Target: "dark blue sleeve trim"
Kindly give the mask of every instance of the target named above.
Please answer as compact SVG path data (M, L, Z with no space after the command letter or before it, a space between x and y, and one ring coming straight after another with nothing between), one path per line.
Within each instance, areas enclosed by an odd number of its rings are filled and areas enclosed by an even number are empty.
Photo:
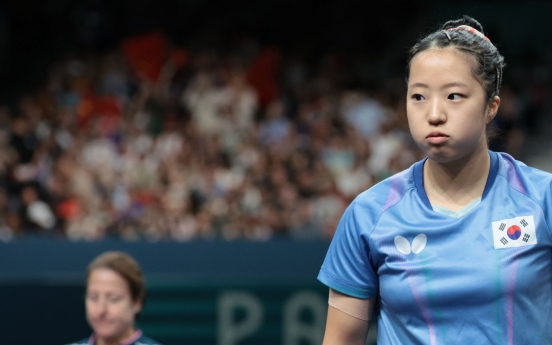
M492 186L496 178L496 176L498 172L499 163L498 158L498 154L494 152L489 150L489 153L491 161L489 174L486 183L483 193L482 198L483 199L485 198Z

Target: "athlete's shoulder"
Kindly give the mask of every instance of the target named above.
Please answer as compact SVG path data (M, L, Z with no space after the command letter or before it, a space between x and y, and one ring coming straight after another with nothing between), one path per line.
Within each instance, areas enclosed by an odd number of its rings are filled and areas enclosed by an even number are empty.
M414 169L416 165L423 162L418 162L409 168L390 177L378 183L356 197L351 203L345 212L344 219L350 219L362 224L364 229L369 229L373 228L382 214L401 201L406 193L413 188L415 188L414 177Z
M395 199L400 198L410 189L415 188L414 175L415 168L420 164L423 164L423 160L416 163L407 169L381 181L359 195L353 200L353 204L358 204L362 205L367 203L378 204L384 206L395 201Z
M550 192L552 184L552 174L533 167L528 166L524 163L515 159L507 153L498 153L499 163L498 175L503 176L511 187L526 195L537 195Z

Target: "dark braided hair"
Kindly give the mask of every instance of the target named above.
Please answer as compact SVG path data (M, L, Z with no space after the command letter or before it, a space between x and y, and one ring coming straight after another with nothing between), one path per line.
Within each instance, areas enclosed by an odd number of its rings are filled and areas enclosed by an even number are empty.
M494 97L498 96L502 79L502 71L505 66L504 58L498 51L498 50L491 42L480 36L465 30L453 30L459 26L464 25L470 26L482 33L483 29L480 23L476 20L464 14L462 19L447 21L439 30L432 33L421 40L410 49L410 53L406 70L406 76L407 82L409 77L411 60L419 53L432 48L442 48L451 47L471 55L475 61L471 65L471 70L474 77L482 85L489 103Z

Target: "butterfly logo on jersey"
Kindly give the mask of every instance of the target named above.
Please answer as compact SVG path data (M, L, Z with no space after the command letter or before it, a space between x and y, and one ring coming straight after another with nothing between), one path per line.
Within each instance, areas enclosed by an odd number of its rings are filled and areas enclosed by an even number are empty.
M494 245L495 249L518 247L537 244L536 229L534 221L534 217L531 215L529 216L524 216L500 220L492 223Z
M418 254L423 251L426 246L427 242L427 236L424 234L418 234L412 242L412 246L410 243L405 237L401 236L395 236L394 241L395 245L399 251L403 254L407 255L411 253Z

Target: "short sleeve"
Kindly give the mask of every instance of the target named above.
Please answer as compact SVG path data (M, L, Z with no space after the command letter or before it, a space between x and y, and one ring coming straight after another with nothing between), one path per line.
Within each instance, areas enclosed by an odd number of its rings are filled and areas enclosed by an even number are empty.
M364 215L362 211L362 206L354 202L347 209L341 219L318 276L318 280L329 287L344 294L359 298L369 298L374 296L378 293L379 280L374 267L370 259L371 258L367 233L372 229L367 228L373 224L373 220Z

